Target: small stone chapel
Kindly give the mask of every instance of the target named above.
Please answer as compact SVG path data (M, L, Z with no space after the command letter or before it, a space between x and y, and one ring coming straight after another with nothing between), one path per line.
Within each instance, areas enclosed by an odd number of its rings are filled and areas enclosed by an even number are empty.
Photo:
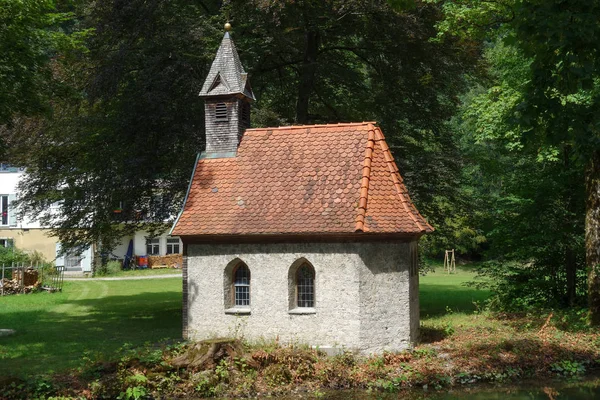
M375 122L365 122L250 129L250 107L255 98L230 34L226 32L200 94L205 101L206 151L199 154L184 204L171 232L183 241L183 337L196 340L236 336L253 341L261 339L352 351L368 354L406 349L419 337L419 314L417 248L419 237L434 230L413 205L383 134Z

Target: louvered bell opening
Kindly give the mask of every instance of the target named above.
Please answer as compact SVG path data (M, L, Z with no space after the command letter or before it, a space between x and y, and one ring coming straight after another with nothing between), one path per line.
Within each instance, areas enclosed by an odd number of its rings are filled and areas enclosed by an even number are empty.
M246 129L250 127L250 104L246 102L243 102L241 109L241 116L242 126L245 130Z
M215 112L215 117L216 121L220 122L221 121L227 121L228 119L228 114L227 105L224 103L219 103L216 105Z

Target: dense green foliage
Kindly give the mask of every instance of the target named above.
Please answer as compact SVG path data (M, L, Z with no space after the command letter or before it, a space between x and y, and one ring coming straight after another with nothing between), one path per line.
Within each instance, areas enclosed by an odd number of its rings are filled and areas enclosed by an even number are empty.
M26 266L35 265L39 265L46 264L47 262L39 252L27 253L14 247L6 247L0 246L0 267L4 265L4 266L8 267L26 265Z
M158 223L178 213L197 152L203 150L203 103L197 96L222 36L222 22L230 18L234 26L234 37L258 99L254 111L254 126L368 120L377 120L385 132L417 204L439 230L437 234L445 244L454 240L444 225L454 223L470 243L475 230L464 226L466 205L459 200L456 179L461 168L456 139L446 122L456 111L461 91L466 88L465 74L474 68L474 54L468 46L455 42L440 44L431 41L441 14L436 6L419 3L416 7L396 13L385 1L365 2L360 1L294 2L235 1L225 4L152 1L82 2L76 10L79 28L96 32L86 43L89 51L68 65L78 97L69 97L56 104L54 118L40 122L42 134L30 134L27 123L15 128L10 138L15 162L27 166L28 178L22 186L24 211L37 216L53 229L67 248L97 242L110 249L119 237L146 225L149 217ZM62 202L59 215L45 215L49 203ZM120 210L119 219L130 223L115 225L115 208ZM149 228L164 229L159 223Z
M0 13L9 22L2 36L29 45L21 58L0 58L0 71L17 71L25 65L29 75L0 82L9 97L0 97L0 135L8 146L10 161L27 167L27 179L22 186L22 211L41 218L68 248L97 243L109 250L120 237L142 227L158 232L180 209L196 154L204 147L204 106L198 94L222 36L222 22L231 20L233 36L258 100L253 106L253 126L374 120L382 127L416 205L437 230L423 239L423 252L432 258L453 247L462 255L495 261L482 270L503 308L580 305L588 291L591 310L600 295L600 276L593 267L600 264L600 238L596 224L600 221L600 120L599 5L588 1L458 0L246 1L118 0L97 2L84 0L57 2L13 2L27 18L7 19L6 6ZM59 214L46 214L51 203L60 203ZM23 118L43 109L53 111L41 117ZM17 101L12 100L20 87L28 89ZM586 290L586 251L590 291Z
M492 256L498 260L517 262L517 267L490 268L487 272L500 279L501 298L524 307L534 304L575 304L585 293L585 279L578 271L583 270L585 249L587 253L589 296L592 320L600 320L600 308L596 307L598 276L593 272L600 244L596 235L598 219L597 208L593 203L599 192L589 178L595 174L592 160L599 147L599 71L600 8L596 2L532 1L508 0L496 2L465 1L441 2L446 18L438 25L441 37L447 33L486 40L485 62L490 75L476 94L465 102L464 129L468 130L468 150L473 153L478 171L492 170L482 187L490 205L488 238L493 242ZM584 217L587 210L587 242L584 247Z
M76 43L77 35L69 36L62 31L61 26L67 23L73 15L63 12L58 12L55 7L55 2L51 0L24 0L20 1L2 0L0 4L0 124L7 124L17 115L33 115L48 111L50 99L54 92L60 88L60 82L53 77L53 69L58 67L54 61L59 54L63 55Z

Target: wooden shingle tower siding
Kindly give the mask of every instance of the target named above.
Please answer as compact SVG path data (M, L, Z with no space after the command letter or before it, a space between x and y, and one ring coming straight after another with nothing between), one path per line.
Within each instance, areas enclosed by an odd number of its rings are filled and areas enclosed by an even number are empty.
M336 347L368 354L406 349L415 343L419 337L418 242L421 235L434 231L412 202L382 131L374 122L362 122L249 129L249 112L254 96L230 35L226 33L200 94L206 105L206 151L200 154L193 171L183 208L170 233L179 236L183 243L183 334L185 338L201 340L239 333L249 340L280 338L280 342L300 342L322 348Z
M244 131L250 127L250 102L255 100L254 95L247 79L247 75L242 66L237 51L229 33L226 32L211 67L210 71L199 95L205 100L206 133L206 150L202 157L213 158L230 157L234 156Z

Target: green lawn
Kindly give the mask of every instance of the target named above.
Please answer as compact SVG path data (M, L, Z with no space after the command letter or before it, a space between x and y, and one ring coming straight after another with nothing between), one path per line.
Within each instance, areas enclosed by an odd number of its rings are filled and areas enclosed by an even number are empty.
M489 295L489 291L485 290L477 290L471 287L465 286L466 282L474 281L475 273L464 269L457 269L456 273L448 274L441 268L437 268L435 272L431 272L424 276L420 277L420 298L421 318L436 317L451 313L471 313L477 309L476 303L482 305Z
M98 276L98 278L111 277L140 277L147 276L162 275L181 274L183 270L179 269L165 268L163 269L146 269L126 270L122 270L116 273L104 276ZM92 278L82 278L80 279L90 279Z
M48 373L84 365L89 358L94 359L114 356L126 342L134 345L166 339L179 339L181 332L181 278L168 278L151 280L101 281L90 279L78 281L65 282L64 292L55 294L41 293L30 295L8 296L0 299L0 328L17 329L17 335L0 338L0 376ZM447 275L439 268L437 273L430 273L420 279L421 316L425 327L458 320L477 309L472 302L485 300L489 293L464 286L463 283L473 279L474 273L460 269L457 274Z
M42 373L49 373L83 365L87 359L114 355L126 343L137 345L162 339L179 339L181 334L181 278L123 281L100 281L88 280L65 282L63 293L41 293L29 295L7 296L0 299L0 327L18 330L16 336L0 337L0 376Z

